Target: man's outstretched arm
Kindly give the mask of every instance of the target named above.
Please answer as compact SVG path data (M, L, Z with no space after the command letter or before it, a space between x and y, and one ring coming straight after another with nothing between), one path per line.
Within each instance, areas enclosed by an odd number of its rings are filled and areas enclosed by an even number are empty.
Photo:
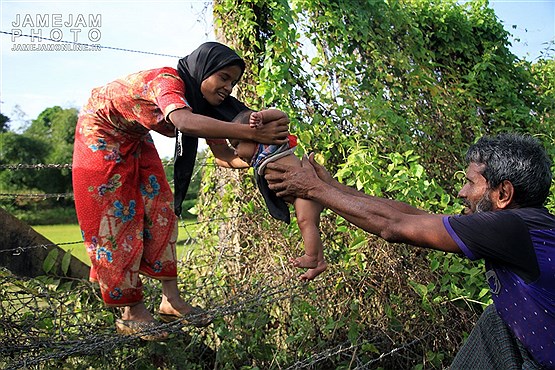
M443 224L443 215L429 214L405 203L378 197L373 197L345 186L332 179L325 169L305 156L302 160L302 167L293 167L276 163L269 164L268 168L274 170L266 176L269 186L279 197L290 196L311 199L330 209L355 225L390 242L399 242L451 252L459 253L460 249L449 235Z
M404 213L411 214L426 214L429 213L405 203L385 198L379 198L373 197L346 185L342 184L334 178L331 175L324 167L316 162L314 158L314 153L310 153L308 160L321 180L343 192L354 196L365 197L370 197L383 202L394 208L395 208Z

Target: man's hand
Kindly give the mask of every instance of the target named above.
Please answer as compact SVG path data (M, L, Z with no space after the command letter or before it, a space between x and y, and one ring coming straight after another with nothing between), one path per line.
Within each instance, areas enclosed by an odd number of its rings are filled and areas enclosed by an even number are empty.
M331 185L334 180L330 173L326 170L327 169L315 161L314 156L314 152L310 153L308 158L310 163L314 169L319 178L326 183L330 185Z
M275 192L278 197L292 196L298 198L310 199L309 192L319 186L322 181L319 177L315 169L307 156L302 157L302 167L291 166L274 162L268 164L267 168L269 173L265 175L267 181L271 190Z

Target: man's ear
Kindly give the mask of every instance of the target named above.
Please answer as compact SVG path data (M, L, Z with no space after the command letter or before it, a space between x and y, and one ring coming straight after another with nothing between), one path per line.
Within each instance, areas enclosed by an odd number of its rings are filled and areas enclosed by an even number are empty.
M495 198L491 200L495 203L497 209L509 209L514 197L514 187L512 183L508 180L504 180L501 184L499 184L495 191Z

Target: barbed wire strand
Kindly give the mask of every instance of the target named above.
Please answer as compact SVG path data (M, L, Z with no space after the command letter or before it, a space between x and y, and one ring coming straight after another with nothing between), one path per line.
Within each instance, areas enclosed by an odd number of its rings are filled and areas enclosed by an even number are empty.
M58 40L46 37L33 35L23 34L17 34L13 32L5 31L0 31L0 33L17 37L25 37L35 39L50 41L65 44L69 44L88 47L93 48L105 49L110 50L130 52L150 55L161 56L176 58L181 58L184 56L179 56L168 54L152 52L116 47L109 46L97 44L91 44L76 42L74 41Z
M27 169L72 169L72 164L2 164L1 166L0 164L0 169L8 169L12 170Z
M5 169L15 170L26 169L72 169L72 164L71 163L67 164L0 164L0 170ZM219 167L214 163L195 163L196 170L198 173L199 168L206 167ZM164 167L173 166L173 160L169 161L163 159L162 163Z

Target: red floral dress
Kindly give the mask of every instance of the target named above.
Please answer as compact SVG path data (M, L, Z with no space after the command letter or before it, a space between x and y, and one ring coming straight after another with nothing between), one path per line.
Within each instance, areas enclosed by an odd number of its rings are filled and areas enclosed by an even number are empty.
M175 127L166 119L171 111L181 108L190 108L185 99L184 85L174 68L162 68L140 72L112 82L102 87L93 89L91 97L80 113L76 131L72 171L76 210L85 245L92 263L90 279L99 282L103 299L108 306L122 306L137 303L142 300L142 286L139 273L159 279L173 279L177 277L175 246L177 235L177 219L173 210L173 196L160 159L149 133L151 129L167 136L175 136Z

